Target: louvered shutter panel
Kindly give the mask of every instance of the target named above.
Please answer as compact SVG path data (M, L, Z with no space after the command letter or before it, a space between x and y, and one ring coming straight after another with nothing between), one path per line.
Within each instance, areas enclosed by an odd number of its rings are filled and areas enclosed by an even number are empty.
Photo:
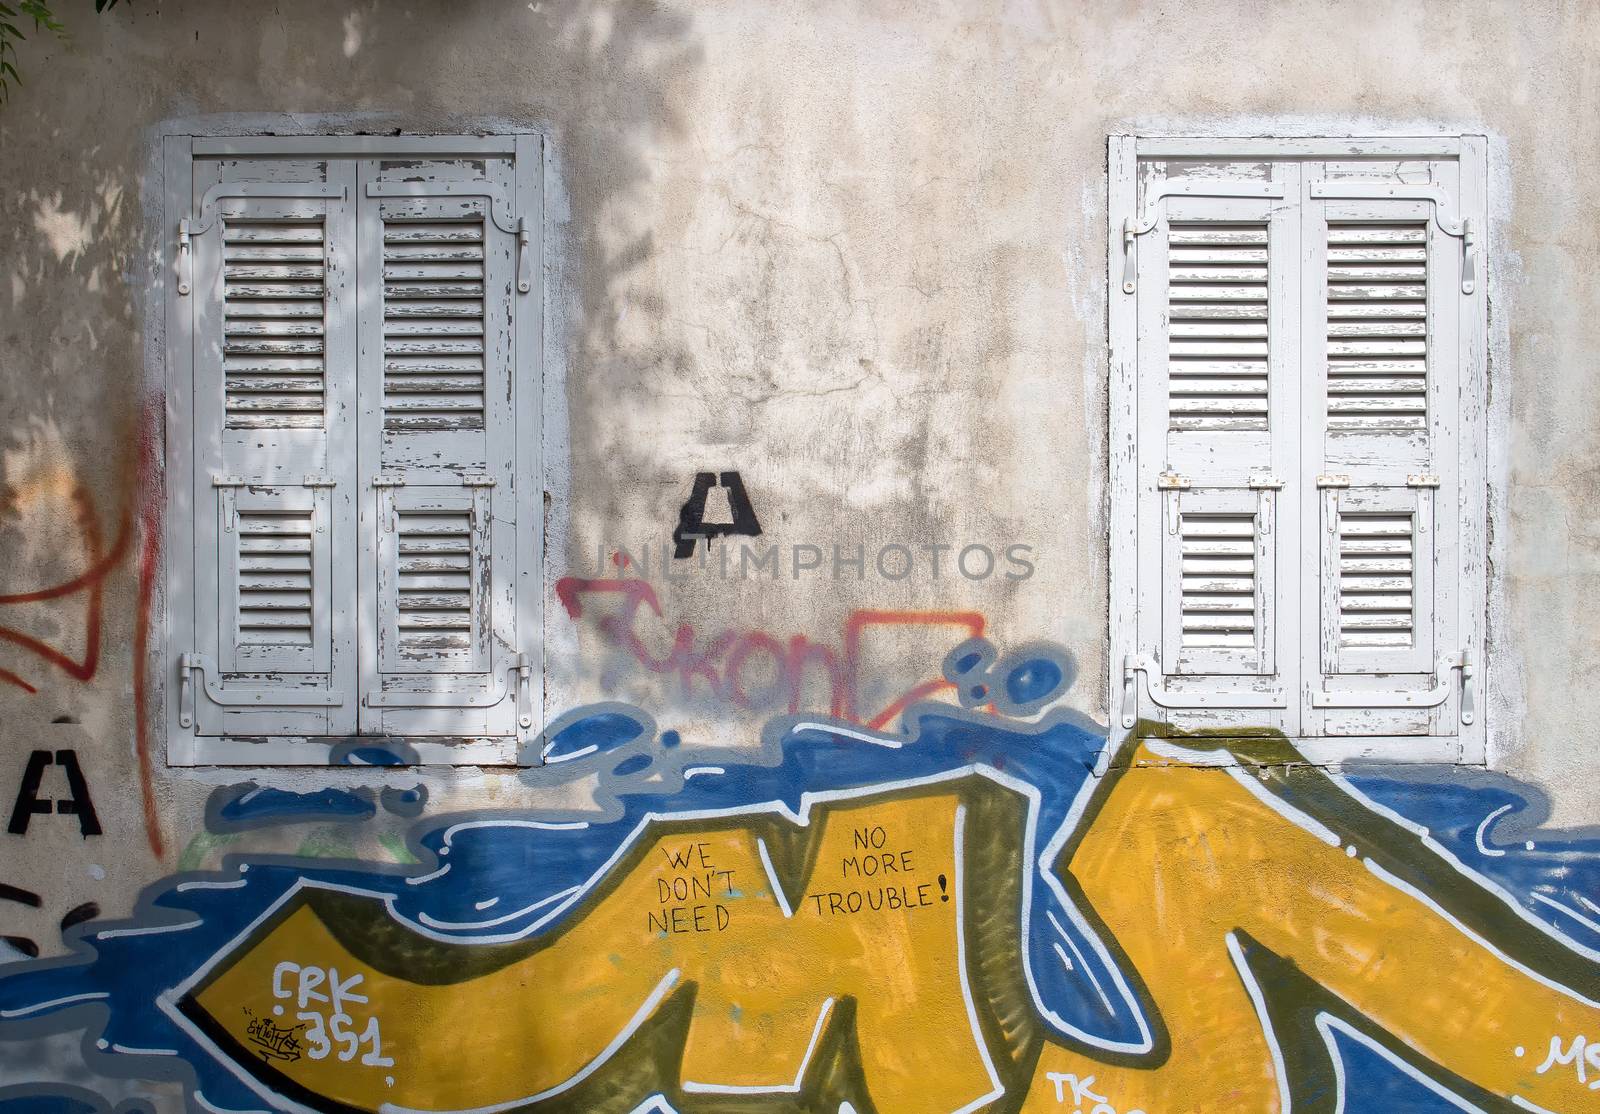
M1306 593L1317 614L1317 639L1307 647L1306 735L1454 735L1459 721L1453 669L1462 645L1457 620L1462 333L1463 280L1459 170L1454 160L1428 163L1426 181L1401 184L1374 177L1329 174L1321 164L1308 164L1303 229L1307 260L1303 308L1307 381L1305 497L1318 513L1306 518L1307 551L1319 554L1317 591Z
M516 436L519 392L538 387L518 383L513 373L520 256L509 159L478 164L370 161L361 163L360 229L363 271L382 277L362 306L360 387L362 412L363 533L375 594L373 623L364 631L362 729L419 735L514 737L529 720L529 668L519 636L516 602L518 509Z
M184 227L192 287L185 295L192 348L193 466L193 649L179 660L184 723L201 735L330 735L355 730L356 654L348 603L355 598L354 415L353 181L348 162L212 161L195 163L193 209Z
M1145 181L1142 210L1150 219L1134 240L1137 311L1139 644L1128 680L1142 716L1185 726L1261 724L1291 729L1289 695L1295 683L1294 608L1287 603L1282 562L1294 559L1294 546L1280 544L1285 516L1293 523L1295 509L1281 505L1278 488L1293 466L1298 388L1292 372L1295 338L1290 312L1298 229L1279 203L1293 183L1272 179L1184 179L1157 174Z

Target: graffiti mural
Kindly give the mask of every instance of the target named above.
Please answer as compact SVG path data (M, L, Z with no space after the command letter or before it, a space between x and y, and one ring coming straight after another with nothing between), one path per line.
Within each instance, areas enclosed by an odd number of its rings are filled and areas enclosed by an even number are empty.
M1186 1111L1600 1111L1600 839L1537 829L1544 805L1534 792L1494 775L1372 767L1339 775L1304 763L1280 736L1106 739L1100 727L1047 704L1072 682L1069 659L1042 646L1004 654L975 639L946 657L942 675L963 705L917 704L892 734L831 717L781 716L756 748L692 748L640 710L612 703L578 710L552 724L533 784L594 778L602 811L511 811L422 817L408 840L415 866L244 854L152 886L132 921L80 923L67 930L72 956L8 965L0 982L0 1039L82 1028L93 1072L184 1082L197 1109L369 1111L822 1111L843 1114L1009 1111L1146 1114ZM273 812L354 808L333 798L298 801L223 791L211 811L237 829Z
M892 681L898 671L885 662L871 662L865 644L873 632L891 635L922 631L942 649L956 632L978 639L984 634L986 618L976 611L857 609L848 614L836 641L755 629L728 628L704 633L687 621L668 626L655 587L638 577L593 578L565 577L556 583L556 594L570 620L592 622L601 640L616 658L600 672L608 685L625 668L670 681L663 694L668 699L706 697L720 707L758 713L825 709L830 716L879 729L919 700L960 687L956 679L925 675L926 663L919 655L916 676ZM652 648L660 642L669 646L663 653ZM662 629L650 638L651 623Z

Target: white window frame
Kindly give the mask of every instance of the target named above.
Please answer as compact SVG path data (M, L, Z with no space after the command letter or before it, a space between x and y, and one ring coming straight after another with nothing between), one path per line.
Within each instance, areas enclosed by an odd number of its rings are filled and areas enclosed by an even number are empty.
M1138 295L1124 288L1128 216L1139 214L1139 159L1455 159L1460 169L1460 211L1474 215L1476 289L1460 302L1462 350L1457 468L1460 578L1456 602L1459 639L1470 665L1471 721L1456 723L1456 735L1291 738L1307 761L1323 765L1365 759L1482 765L1486 762L1487 666L1484 647L1487 604L1487 411L1489 362L1487 336L1487 139L1483 136L1296 137L1174 136L1115 134L1108 137L1108 265L1109 419L1109 639L1107 704L1113 731L1131 728L1134 685L1142 692L1148 678L1128 664L1153 648L1137 645L1141 585L1138 517ZM1301 555L1302 585L1316 584L1309 570L1319 558ZM1460 670L1449 707L1460 709ZM1316 516L1317 507L1304 507L1303 514ZM1290 694L1290 700L1309 699L1309 694ZM1285 653L1305 653L1301 647L1287 647Z
M540 763L536 739L543 720L543 609L542 402L545 331L544 227L545 138L536 132L467 135L358 136L354 135L232 135L166 134L163 149L165 207L160 240L165 407L164 590L154 627L159 631L161 721L169 766L285 767L330 765L341 746L400 742L417 765L516 767ZM516 735L251 736L198 736L195 727L182 725L183 655L194 627L193 565L195 514L174 506L187 487L197 429L192 415L193 315L190 296L178 288L186 276L179 222L194 216L191 166L196 159L217 157L340 159L507 159L514 163L512 209L521 222L519 238L530 286L518 297L510 369L516 383L516 458L510 463L517 490L514 620L527 667L520 697L531 714L519 720ZM518 700L517 677L508 679L506 700Z

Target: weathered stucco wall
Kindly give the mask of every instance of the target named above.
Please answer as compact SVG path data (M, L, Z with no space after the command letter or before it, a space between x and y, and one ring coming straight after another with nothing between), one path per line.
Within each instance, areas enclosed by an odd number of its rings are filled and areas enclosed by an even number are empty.
M985 635L1003 652L1039 642L1078 671L1054 689L1063 707L1105 723L1105 139L1114 130L1242 134L1484 133L1492 137L1490 766L1526 780L1534 825L1542 789L1561 825L1600 823L1590 784L1600 769L1584 699L1600 660L1600 531L1588 509L1600 483L1596 213L1581 190L1600 157L1600 8L1593 4L1070 3L850 4L191 3L129 4L98 20L73 11L71 45L30 40L0 131L0 809L22 795L34 752L49 751L38 794L67 800L75 761L103 835L84 835L83 815L31 814L24 834L0 834L0 881L38 899L0 902L0 931L15 949L60 952L62 919L126 916L144 885L239 850L405 862L416 774L260 774L255 781L294 790L389 785L370 824L285 824L244 833L206 820L207 801L238 772L169 772L150 705L166 697L161 678L141 675L142 585L159 583L161 366L148 295L159 255L161 133L539 130L549 137L545 423L548 716L604 700L636 705L689 746L751 744L791 699L762 649L797 638L856 664L850 682L802 688L801 709L887 723L901 698L940 685L943 655L964 638ZM606 576L596 552L623 545L657 566L697 472L739 471L769 543L822 547L823 570L730 582L701 574L672 584L651 573L662 619L627 593L598 593L571 579ZM487 809L583 807L600 776L549 779L462 771L423 778L429 816ZM872 574L879 546L1031 545L1032 577L971 579L925 562L900 582ZM0 1049L0 1083L81 1070L73 1039L36 1034ZM869 552L863 581L830 576L832 547ZM84 1085L110 1097L178 1091L98 1077ZM1117 1110L1178 1092L1134 1083ZM637 643L601 626L605 614L627 618ZM730 652L743 645L747 670L729 678Z

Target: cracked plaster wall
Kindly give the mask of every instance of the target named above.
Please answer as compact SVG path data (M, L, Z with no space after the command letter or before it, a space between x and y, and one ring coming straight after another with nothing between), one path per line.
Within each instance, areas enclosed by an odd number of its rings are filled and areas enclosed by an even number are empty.
M1104 143L1108 131L1347 133L1472 130L1492 135L1494 558L1490 718L1492 764L1550 787L1560 821L1600 820L1585 786L1600 769L1585 700L1600 650L1591 601L1600 589L1600 532L1591 509L1600 478L1596 215L1583 187L1599 158L1600 7L1590 3L1367 4L1235 3L700 4L336 3L308 0L226 5L140 0L98 20L73 11L71 44L28 43L24 80L0 115L0 405L6 499L0 529L8 592L70 576L83 565L85 513L108 543L139 506L135 485L145 410L158 386L144 297L157 246L151 177L162 122L188 119L199 130L453 131L483 126L539 129L551 138L546 385L547 578L595 574L598 545L665 545L695 471L739 469L770 540L779 544L1031 544L1038 570L1032 579L855 581L692 579L662 588L664 611L706 636L731 627L835 641L851 608L980 611L1001 647L1041 638L1068 646L1081 667L1071 703L1105 719ZM28 750L76 746L113 839L87 843L57 824L6 844L7 867L51 890L40 925L92 891L110 913L153 871L140 828L132 696L138 560L133 550L105 586L98 666L82 681L7 644L0 661L40 691L0 685L0 797L8 804ZM671 688L598 652L550 595L546 636L551 708L604 697L670 704ZM209 779L159 769L153 783L169 867L198 830ZM4 617L80 661L88 650L80 600ZM680 718L700 739L738 739L757 718L687 699ZM442 775L435 791L461 808L506 803L508 790L494 776Z

